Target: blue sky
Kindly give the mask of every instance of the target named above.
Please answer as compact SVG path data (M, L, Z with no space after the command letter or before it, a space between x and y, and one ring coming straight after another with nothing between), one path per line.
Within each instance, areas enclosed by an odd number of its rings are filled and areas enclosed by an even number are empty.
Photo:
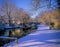
M26 10L26 11L30 10L31 6L30 4L31 2L30 1L32 0L9 0L14 3L15 3L18 8L22 8ZM34 12L32 17L36 17L36 15L40 12L44 10L47 10L46 6L45 8L40 8L39 11ZM1 3L5 1L4 0L0 0L0 4L3 4ZM57 0L52 0L52 3L56 1ZM44 3L43 5L45 5ZM55 4L56 4L56 3L55 2ZM52 6L53 6L53 5L52 4Z
M30 8L30 1L32 0L9 0L14 3L15 3L18 8L23 8L27 10ZM4 0L0 0L0 5L3 1L4 3Z
M30 0L13 0L13 2L16 2L14 3L18 6L16 7L27 9L25 10L29 10L30 6Z

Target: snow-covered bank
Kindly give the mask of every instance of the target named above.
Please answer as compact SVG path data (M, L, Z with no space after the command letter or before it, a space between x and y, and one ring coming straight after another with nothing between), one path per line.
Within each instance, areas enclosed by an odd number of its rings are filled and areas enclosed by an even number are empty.
M15 43L15 40L14 42L10 42L9 44L4 45L4 47L60 47L60 30L49 30L49 27L48 27L44 25L38 25L38 27L37 31L30 34L22 38L18 39L18 44Z

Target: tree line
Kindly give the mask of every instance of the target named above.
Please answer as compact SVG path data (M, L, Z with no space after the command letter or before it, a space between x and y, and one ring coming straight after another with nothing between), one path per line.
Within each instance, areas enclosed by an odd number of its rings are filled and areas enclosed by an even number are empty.
M40 8L43 8L46 7L47 9L45 11L41 11L36 18L41 23L48 25L50 27L50 26L53 26L55 29L60 29L60 0L55 0L55 2L54 3L52 3L52 0L33 0L32 3L34 4L32 6L33 6L33 8L35 11L40 10ZM47 5L43 5L44 3L46 4L47 3ZM57 5L55 5L57 1ZM58 6L56 7L56 6ZM42 6L41 6L42 5ZM54 8L55 7L55 8ZM52 24L53 23L53 24Z
M5 0L0 7L0 23L9 23L9 25L14 24L12 23L17 24L18 24L30 21L30 17L27 11L26 12L23 8L19 8L13 3L8 0Z

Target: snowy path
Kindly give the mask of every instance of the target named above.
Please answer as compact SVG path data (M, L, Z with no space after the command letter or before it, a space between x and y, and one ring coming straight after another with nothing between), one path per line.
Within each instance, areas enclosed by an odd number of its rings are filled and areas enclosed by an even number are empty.
M18 44L14 43L16 42L12 42L8 44L6 45L8 46L4 45L7 47L60 47L60 30L49 30L49 27L47 27L44 25L39 25L37 31L26 36L22 38L18 39Z

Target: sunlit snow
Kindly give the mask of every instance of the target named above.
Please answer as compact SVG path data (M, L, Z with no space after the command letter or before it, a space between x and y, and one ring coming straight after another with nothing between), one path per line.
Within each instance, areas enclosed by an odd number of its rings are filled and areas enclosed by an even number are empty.
M36 32L34 32L22 38L18 39L18 44L15 43L15 41L13 42L8 43L10 44L5 44L4 47L60 47L60 30L49 30L49 27L48 27L44 25L38 25L38 30L37 28Z

